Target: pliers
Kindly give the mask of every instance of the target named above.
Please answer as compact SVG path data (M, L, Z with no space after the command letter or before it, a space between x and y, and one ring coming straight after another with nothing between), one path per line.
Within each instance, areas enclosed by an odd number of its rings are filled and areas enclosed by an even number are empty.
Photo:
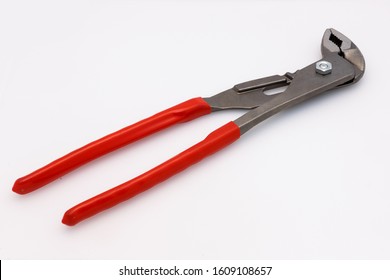
M322 59L311 64L302 69L292 73L288 72L283 75L275 75L238 84L232 88L207 98L194 98L179 104L111 134L84 146L70 153L27 175L16 180L12 190L19 194L27 194L53 181L79 167L99 157L175 124L186 122L213 112L230 109L245 109L250 110L237 119L226 124L212 132L203 140L181 153L141 175L85 201L71 208L64 214L62 222L67 225L71 226L98 213L127 200L165 180L227 146L235 141L260 122L285 109L333 89L353 84L359 81L365 72L365 61L363 55L354 43L343 34L332 28L326 30L323 36L321 45ZM288 86L285 91L274 95L267 95L264 91Z

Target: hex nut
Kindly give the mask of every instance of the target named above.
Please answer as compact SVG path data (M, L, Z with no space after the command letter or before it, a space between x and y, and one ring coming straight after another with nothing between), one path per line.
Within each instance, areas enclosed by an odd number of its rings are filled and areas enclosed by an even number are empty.
M320 61L316 63L316 71L318 74L325 75L330 74L332 71L332 64L330 62L326 61Z

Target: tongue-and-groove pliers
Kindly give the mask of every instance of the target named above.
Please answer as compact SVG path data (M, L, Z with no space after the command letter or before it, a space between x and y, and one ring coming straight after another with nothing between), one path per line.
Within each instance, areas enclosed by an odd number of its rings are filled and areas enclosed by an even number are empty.
M186 122L213 112L230 109L245 109L250 110L237 119L226 124L212 132L203 140L188 149L156 167L137 177L85 201L68 210L64 215L62 222L67 225L74 225L83 220L123 202L163 181L225 147L237 140L251 128L280 111L333 89L353 84L360 80L365 70L365 63L363 55L353 42L335 29L327 29L323 36L321 48L323 58L311 64L300 70L282 75L275 75L238 84L232 88L208 98L195 98L184 102L104 137L80 148L17 180L13 187L13 191L19 194L27 194L47 184L77 168L103 155L178 123ZM285 91L272 95L265 94L267 90L286 87Z

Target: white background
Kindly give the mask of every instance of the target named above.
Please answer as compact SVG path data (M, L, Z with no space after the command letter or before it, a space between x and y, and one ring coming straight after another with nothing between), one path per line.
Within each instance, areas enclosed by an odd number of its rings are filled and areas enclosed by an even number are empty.
M387 51L389 47L390 5L385 1L0 1L0 259L313 259L390 259L390 180L388 171L390 154L389 103L390 99L387 85L390 61ZM170 129L104 157L31 194L20 196L10 191L15 180L82 145L185 100L198 96L207 97L243 81L299 69L321 58L320 44L323 33L327 27L334 27L352 39L364 54L367 65L366 74L358 84L334 92L282 113L262 123L231 146L143 194L74 227L61 225L62 214L71 206L142 173L204 138L211 131L244 112L222 112Z

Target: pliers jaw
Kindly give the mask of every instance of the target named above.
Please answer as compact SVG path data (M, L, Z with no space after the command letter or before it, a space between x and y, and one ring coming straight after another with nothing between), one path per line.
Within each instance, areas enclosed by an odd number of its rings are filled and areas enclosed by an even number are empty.
M347 37L343 34L335 29L330 28L325 31L322 39L321 50L323 56L325 57L332 53L337 53L348 61L354 66L355 70L355 75L353 79L346 84L350 84L355 83L361 79L365 71L365 61L363 56L361 52L357 46Z

